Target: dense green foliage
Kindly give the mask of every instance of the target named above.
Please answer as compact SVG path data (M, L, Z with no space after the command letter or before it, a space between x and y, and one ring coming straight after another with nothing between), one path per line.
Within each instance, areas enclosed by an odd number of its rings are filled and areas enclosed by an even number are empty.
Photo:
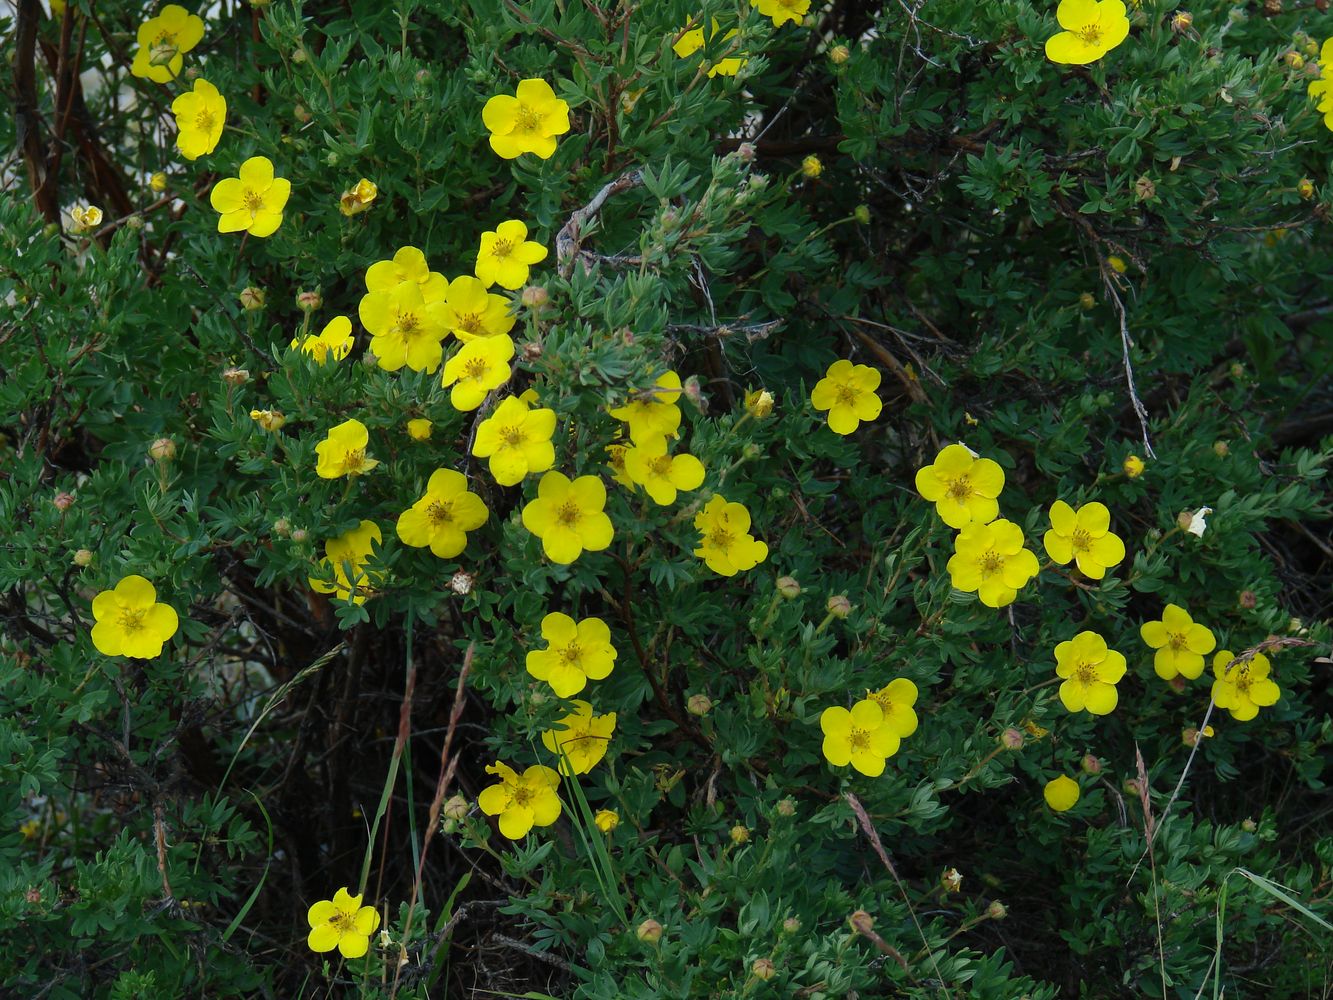
M159 85L129 74L146 2L71 0L63 17L26 0L0 20L9 65L0 230L0 930L0 995L75 998L543 995L597 999L683 997L1325 997L1332 974L1333 840L1326 776L1333 738L1328 682L1333 551L1326 469L1333 456L1333 291L1328 252L1333 137L1305 93L1331 19L1315 6L1200 0L1187 23L1170 3L1141 0L1128 40L1088 67L1054 66L1043 54L1056 6L1037 0L816 0L807 19L777 27L745 0L280 0L213 4L182 81ZM516 218L551 252L514 300L514 394L531 387L558 416L555 469L606 479L613 545L555 565L520 519L537 477L503 488L468 450L483 411L456 412L437 375L377 368L359 324L352 356L320 367L288 343L359 307L367 267L412 244L446 277L471 273L481 232ZM618 719L605 761L562 787L563 818L512 843L475 804L492 762L556 765L539 738L569 707L523 669L550 611L606 620L619 655L613 673L578 695ZM953 533L913 488L915 471L956 440L1005 467L999 514L1019 525L1044 570L1000 610L950 586ZM663 508L611 480L606 450L622 426L610 414L670 368L685 378L680 444L707 468L704 487ZM1244 723L1209 705L1209 680L1163 682L1138 629L1179 603L1235 654L1264 644L1282 699ZM824 760L819 716L901 676L916 683L920 724L876 779ZM90 639L92 597L136 573L179 613L181 628L154 660L102 656ZM463 471L491 514L453 560L402 544L392 528L438 467ZM503 160L489 148L482 105L529 77L546 79L572 111L554 156ZM1041 542L1055 500L1105 503L1129 556L1100 582L1047 562ZM293 185L282 226L268 238L219 233L208 190L251 156L267 156ZM1069 714L1055 692L1055 644L1094 629L1130 664L1111 715ZM756 568L721 578L698 558L694 515L713 493L746 505L769 554ZM810 390L839 357L882 370L883 415L840 437L810 404ZM311 953L306 910L347 885L385 917L364 960ZM381 526L374 595L363 605L314 592L325 543L366 519ZM177 154L170 102L200 72L228 99L227 126L215 151L191 163ZM317 478L315 445L349 417L365 423L378 467L361 477ZM681 59L671 47L692 16L722 25L702 52ZM1063 773L1083 788L1074 809L1053 813L1041 789ZM345 216L338 199L362 177L379 186L368 211ZM93 203L106 215L90 234L70 225L69 208ZM707 76L702 58L745 57L739 76ZM747 414L747 389L774 395L772 415ZM265 432L250 410L281 410L287 424ZM469 805L440 822L437 788ZM590 822L605 807L621 817L609 835ZM407 435L411 418L434 422L428 442ZM1208 506L1201 536L1176 519ZM1189 746L1209 710L1215 736Z

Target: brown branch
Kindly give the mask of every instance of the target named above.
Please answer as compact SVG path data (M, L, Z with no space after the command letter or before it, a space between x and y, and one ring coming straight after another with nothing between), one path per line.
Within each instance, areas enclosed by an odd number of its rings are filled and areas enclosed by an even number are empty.
M636 169L625 174L604 186L589 203L574 212L556 235L557 263L560 277L568 279L572 273L574 259L579 254L583 225L597 215L608 198L642 183L642 172Z
M36 92L35 63L38 23L41 17L41 8L38 0L19 0L15 36L14 65L16 139L27 169L36 207L49 223L60 223L56 173L49 169L39 128Z

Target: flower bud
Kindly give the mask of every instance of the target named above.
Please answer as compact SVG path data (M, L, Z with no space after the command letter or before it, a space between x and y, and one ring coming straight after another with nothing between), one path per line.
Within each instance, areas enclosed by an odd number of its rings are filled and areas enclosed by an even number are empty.
M750 840L751 833L749 829L741 824L735 824L728 833L734 845L742 845L746 843Z
M521 302L526 308L539 309L546 305L549 300L549 294L544 286L531 285L524 288L521 294Z
M286 537L290 534L291 530L290 522L285 518L279 518L273 522L272 529L273 534L279 537Z
M1112 255L1107 258L1106 262L1112 270L1119 274L1124 274L1127 270L1127 264L1120 256Z
M308 110L302 105L298 103L293 108L293 117L303 124L311 121L312 116Z
M1007 916L1007 908L1002 902L995 900L988 905L986 912L986 916L992 920L1004 920Z
M1096 299L1090 292L1084 291L1079 295L1079 302L1080 308L1086 311L1093 309L1096 305Z
M1213 452L1219 457L1226 458L1229 454L1229 446L1227 442L1223 440L1217 440L1212 446Z
M1247 589L1240 592L1237 599L1237 604L1241 609L1250 610L1254 609L1257 605L1257 596L1254 591Z
M772 979L776 974L776 969L772 960L766 957L762 957L755 960L751 965L751 972L756 978L766 981Z
M291 536L291 540L296 543L304 543L308 537L308 532L302 528L292 529Z
M72 561L75 566L82 567L86 567L91 564L93 557L93 553L84 547L74 552L72 557Z
M296 299L298 307L302 312L310 313L320 309L323 303L321 291L317 289L312 291L302 291L298 292Z
M656 920L651 918L641 922L636 931L636 936L638 940L647 944L654 945L659 942L664 932L663 926Z
M266 294L263 289L251 286L247 286L240 292L238 297L242 308L246 311L257 311L265 306Z
M819 177L823 171L823 167L822 163L816 155L810 154L803 159L801 165L801 172L803 176L809 179L814 179Z
M790 576L782 576L777 579L776 584L776 588L779 595L783 598L789 600L794 599L800 595L802 590L797 580Z
M275 432L281 429L286 423L286 417L281 411L270 409L252 409L249 414L252 420L264 430L270 432Z
M946 892L951 893L957 893L961 891L961 884L963 880L963 876L956 868L950 867L942 873L940 881L941 885Z
M796 811L796 801L790 797L785 797L776 803L776 810L779 816L789 818L795 815Z
M1282 55L1282 60L1290 68L1299 70L1303 67L1305 62L1304 58L1300 53L1293 50L1287 50Z
M1171 18L1171 24L1172 30L1178 33L1183 33L1187 31L1192 27L1193 21L1193 17L1191 13L1183 10L1178 10Z
M737 148L736 153L739 159L745 163L750 163L754 161L757 155L755 145L751 142L742 142Z
M1241 822L1241 827L1244 832L1253 833L1257 830L1257 824L1252 818L1247 818Z
M454 593L460 596L465 596L470 593L474 585L474 577L465 571L459 570L454 573L450 580L450 586Z
M713 704L708 696L702 693L697 693L690 696L687 701L687 711L692 715L699 717L705 716L711 711Z
M378 186L372 181L362 177L354 186L342 193L339 202L339 209L342 214L349 217L368 210L372 202L378 197Z
M1019 730L1010 726L1004 730L1000 735L999 740L1000 744L1009 750L1015 751L1020 750L1024 746L1025 738L1023 733Z
M800 920L795 917L786 917L781 925L784 933L789 934L795 934L800 930L802 925Z
M1095 756L1091 754L1085 754L1081 761L1081 770L1086 774L1092 776L1100 774L1102 770L1102 766L1100 760Z
M1124 474L1131 479L1136 479L1143 474L1145 467L1144 461L1137 455L1131 454L1125 458L1122 467Z
M1313 182L1308 178L1302 178L1297 184L1297 190L1300 197L1305 200L1309 200L1314 197L1315 189Z
M167 175L163 172L159 171L152 174L149 181L150 188L153 192L160 193L166 189L168 181Z
M763 446L755 442L748 442L742 449L743 456L747 459L755 459L760 457L764 454L764 450Z
M865 204L858 204L853 211L853 215L856 221L863 225L868 225L871 220L871 214L869 206Z
M833 47L829 52L830 61L835 65L841 65L845 63L849 60L851 53L849 48L845 45L840 44Z
M852 606L846 595L834 595L829 597L826 603L826 609L828 614L836 618L845 619L849 616L852 610Z
M848 919L848 923L854 931L864 936L868 936L873 932L874 920L872 916L866 911L858 909L851 914Z
M250 374L247 369L232 366L225 369L221 376L222 381L229 386L235 388L246 384L250 379Z
M409 437L415 441L426 441L431 437L432 427L432 421L424 418L415 418L407 421L406 429Z
M774 399L771 393L765 389L759 389L745 393L744 404L746 412L756 419L762 419L768 417L773 409Z
M1139 201L1148 201L1152 199L1156 196L1156 189L1154 181L1146 175L1142 175L1135 183L1135 194Z
M152 442L149 449L149 455L155 461L160 463L172 461L176 456L177 449L173 439L166 437L162 437Z
M58 511L64 512L74 505L75 501L75 497L71 494L64 491L60 491L53 497L52 502Z
M465 819L468 814L470 807L466 799L460 795L453 795L443 804L442 811L445 817L458 821Z
M598 830L605 834L610 834L613 830L617 828L620 822L620 817L616 811L607 809L598 810L594 817L594 823Z

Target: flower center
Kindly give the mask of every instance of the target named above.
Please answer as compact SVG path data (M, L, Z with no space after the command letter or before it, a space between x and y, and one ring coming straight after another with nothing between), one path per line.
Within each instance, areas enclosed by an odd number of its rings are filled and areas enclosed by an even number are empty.
M972 489L969 477L963 476L958 478L950 480L946 489L946 496L950 499L959 502L965 502L972 493Z
M475 334L483 332L480 314L473 314L460 314L457 316L456 327L466 332Z
M1169 633L1169 647L1175 651L1180 651L1186 647L1187 636L1183 633Z
M530 132L539 130L543 126L544 115L530 108L526 105L520 104L517 116L517 130Z
M1095 46L1099 44L1102 34L1102 30L1099 23L1088 24L1073 33L1086 45L1091 46Z
M259 212L263 207L263 195L247 187L243 199L245 208L253 214Z
M143 630L144 627L143 620L145 613L143 609L122 609L119 619L119 624L124 631L128 633L134 633Z
M650 471L653 476L661 478L668 478L672 464L672 458L668 455L664 455L649 461L649 467Z
M722 528L714 528L706 537L706 543L709 547L725 551L731 547L733 543L733 535L729 532Z
M211 131L215 124L216 118L209 110L201 110L196 116L195 125L197 129L205 132Z
M492 255L497 258L507 258L513 251L513 245L512 241L504 239L497 239L492 248Z
M849 744L853 750L859 751L868 749L870 745L870 731L853 726L850 730L849 737Z
M1083 685L1090 685L1098 682L1098 678L1096 670L1096 664L1089 662L1080 662L1075 667L1073 673L1073 679L1077 682Z
M856 388L846 384L836 386L837 405L846 406L854 406L858 394Z
M365 448L348 450L344 458L344 468L348 474L356 474L361 472L365 463Z
M582 654L582 649L578 642L571 642L559 651L559 657L562 663L569 666L578 666L580 662Z
M512 804L521 807L526 807L532 798L532 794L531 790L524 786L519 785L515 790L512 797Z
M978 559L978 564L984 578L988 578L1001 570L1004 564L1004 557L993 550L988 550Z
M1092 544L1092 538L1088 531L1082 528L1075 528L1071 536L1071 545L1075 552L1081 552L1089 550Z
M526 435L524 430L521 426L515 425L511 425L504 428L500 431L500 436L503 441L505 446L511 448L519 448L526 442Z
M150 65L160 67L168 64L179 53L174 33L168 32L162 32L152 43L149 50L149 59Z
M566 501L557 509L556 516L556 522L560 525L567 528L573 528L581 518L582 513L578 505L572 501Z
M420 322L417 316L412 312L399 313L398 322L398 327L401 334L405 337L409 337L415 334L420 326Z
M427 510L427 516L431 523L437 526L451 521L451 512L452 504L447 501L434 500L429 506Z
M465 377L476 380L482 379L486 374L488 370L488 366L485 358L472 358L464 365Z

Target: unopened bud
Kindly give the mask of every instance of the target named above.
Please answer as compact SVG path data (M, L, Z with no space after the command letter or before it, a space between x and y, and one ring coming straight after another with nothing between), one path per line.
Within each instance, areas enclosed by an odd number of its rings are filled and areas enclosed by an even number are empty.
M867 911L861 910L856 910L848 917L848 923L854 931L864 936L867 936L873 933L874 923L874 919Z
M852 606L846 595L834 595L829 597L826 603L826 609L828 614L836 618L845 619L849 616L852 610Z
M1297 184L1297 190L1300 197L1305 200L1309 200L1314 197L1315 189L1313 182L1308 178L1302 178Z
M303 124L311 121L312 116L308 110L301 104L296 104L293 108L293 117Z
M953 893L957 893L961 891L961 884L963 880L962 874L955 868L947 868L942 874L940 881L943 888L946 892Z
M772 979L776 974L776 969L772 959L765 957L755 959L751 966L751 972L756 978L766 981Z
M1305 61L1303 56L1299 53L1293 50L1288 50L1282 54L1282 58L1285 64L1290 68L1300 70L1304 65Z
M789 818L795 815L796 811L796 801L790 797L785 797L776 803L776 810L779 816Z
M795 934L800 930L802 925L800 920L795 917L786 917L782 924L782 929L785 934Z
M1257 605L1257 596L1255 592L1247 589L1240 592L1237 601L1239 607L1248 610L1254 609Z
M163 437L152 442L149 449L149 455L157 462L168 462L174 459L177 453L176 445L171 438Z
M753 143L749 142L742 142L737 148L736 152L739 159L743 162L748 163L753 162L756 157L756 149Z
M64 491L59 491L51 501L58 511L64 512L74 505L75 501L75 497L71 494Z
M1142 475L1145 469L1145 463L1139 456L1132 454L1126 457L1122 465L1122 469L1126 476L1131 479L1135 479Z
M459 570L454 573L450 580L450 586L454 593L460 596L465 596L472 591L474 584L474 577L465 571Z
M790 576L782 576L777 579L776 584L776 588L779 595L783 598L789 600L794 599L800 595L802 590L797 580Z
M168 182L167 175L163 172L159 171L152 174L149 183L150 188L153 192L160 193L166 189Z
M308 537L308 532L302 528L292 529L291 536L291 541L298 543L304 543Z
M412 440L419 441L424 441L429 440L432 430L432 421L425 418L415 418L407 421L407 433Z
M273 533L279 537L286 537L290 534L291 530L290 522L285 518L279 518L273 522L272 529Z
M1091 754L1086 754L1081 761L1081 768L1084 774L1096 776L1102 772L1102 766L1100 760L1095 756Z
M762 419L768 417L773 411L774 399L771 393L763 388L746 393L744 400L745 409L754 419Z
M1096 298L1089 292L1085 291L1080 294L1079 299L1080 308L1086 311L1093 309L1096 304Z
M1192 27L1193 21L1193 16L1189 11L1179 10L1171 18L1171 28L1178 33L1182 33L1187 31Z
M1227 457L1229 454L1229 446L1227 442L1222 440L1219 440L1214 442L1212 449L1218 457Z
M1000 734L999 741L1006 749L1016 751L1023 747L1025 740L1024 734L1019 730L1012 727L1008 727Z
M814 179L819 177L823 171L823 165L819 158L814 154L810 154L803 159L801 165L801 174L808 179Z
M250 374L247 369L232 366L225 369L221 376L222 381L229 386L234 387L238 387L246 384L250 379Z
M620 817L616 811L607 809L600 809L594 816L594 824L601 833L605 834L609 834L617 828L620 822Z
M239 294L238 298L243 309L247 311L257 311L265 306L266 294L263 289L247 285Z
M711 711L713 704L708 696L702 693L697 693L690 696L687 701L687 711L692 715L699 717L706 716Z
M853 216L857 222L863 225L868 225L871 220L871 212L869 206L865 204L858 204L853 211Z
M1156 195L1156 189L1155 184L1152 179L1145 175L1139 178L1135 183L1135 194L1139 201L1147 201L1153 199Z
M1257 824L1252 818L1247 818L1241 822L1241 827L1244 832L1253 833L1257 830Z
M443 815L456 821L460 821L466 818L470 807L466 799L460 795L453 795L443 805L442 809Z
M546 305L549 300L549 294L544 286L531 285L526 287L522 290L521 297L522 306L533 309L539 309Z
M73 564L79 567L86 567L91 564L93 557L93 553L89 550L85 548L81 548L73 553L72 560Z
M636 936L638 940L647 944L654 945L659 942L664 932L663 926L656 920L651 918L641 922L636 931Z
M751 834L749 829L741 824L736 824L729 832L730 838L734 844L739 845L747 843L750 839Z
M322 304L322 293L318 290L311 291L302 291L298 292L296 299L298 307L301 311L308 313L315 311L321 308Z
M995 900L988 905L986 913L987 917L992 920L1004 920L1007 916L1007 908L1002 902Z
M845 45L840 44L833 47L829 52L830 61L835 65L841 65L845 63L849 60L851 53L849 48Z

